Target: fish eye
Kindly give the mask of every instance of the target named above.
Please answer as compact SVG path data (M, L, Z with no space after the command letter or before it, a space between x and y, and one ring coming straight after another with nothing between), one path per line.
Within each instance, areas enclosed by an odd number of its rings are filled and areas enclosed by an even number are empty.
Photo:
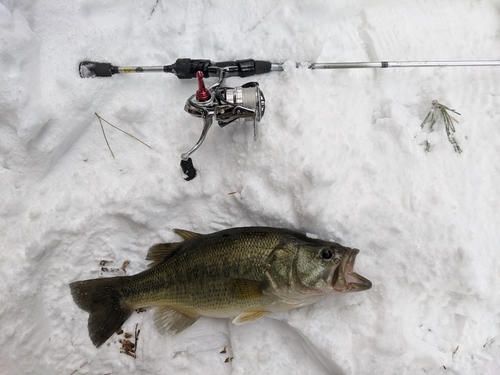
M333 251L328 248L323 248L320 252L319 254L321 258L325 261L331 260L333 256Z

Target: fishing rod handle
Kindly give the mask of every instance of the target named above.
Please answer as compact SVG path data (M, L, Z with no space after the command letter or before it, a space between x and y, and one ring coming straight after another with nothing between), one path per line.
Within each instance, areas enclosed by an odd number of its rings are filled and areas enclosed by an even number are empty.
M212 73L212 76L218 76L218 68L228 68L232 67L234 68L229 70L226 76L238 76L243 78L254 75L268 73L272 70L272 63L268 61L255 60L251 59L246 59L244 60L228 61L222 62L218 62L214 63L212 67L208 69L207 73Z
M157 72L171 73L175 75L180 79L188 79L195 78L198 71L203 72L204 77L218 77L220 68L226 68L226 77L234 76L245 77L251 76L257 74L261 74L276 70L272 62L249 59L232 61L214 62L204 59L199 59L179 58L174 64L162 66L140 66L120 67L104 62L82 61L79 66L79 73L82 78L109 77L115 74L126 73L134 73Z
M164 67L164 71L166 72L175 74L179 79L187 79L196 78L197 72L201 71L204 77L218 77L221 68L226 68L226 77L235 76L246 77L258 74L262 74L270 72L273 64L271 62L249 59L232 61L216 62L215 63L209 60L200 59L178 58L175 63Z
M148 72L161 73L172 73L171 66L126 66L122 67L113 65L109 63L104 62L86 61L82 61L79 65L79 73L82 78L107 77L111 77L112 75L124 73L144 73Z

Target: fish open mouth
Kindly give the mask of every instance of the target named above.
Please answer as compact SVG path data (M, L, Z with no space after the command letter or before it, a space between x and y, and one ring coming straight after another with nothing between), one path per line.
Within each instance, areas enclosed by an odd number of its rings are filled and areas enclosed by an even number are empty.
M332 280L332 285L334 290L339 292L356 291L361 291L369 289L372 287L372 282L353 271L356 256L360 251L356 249L350 249L348 254L343 258L340 265L335 270Z

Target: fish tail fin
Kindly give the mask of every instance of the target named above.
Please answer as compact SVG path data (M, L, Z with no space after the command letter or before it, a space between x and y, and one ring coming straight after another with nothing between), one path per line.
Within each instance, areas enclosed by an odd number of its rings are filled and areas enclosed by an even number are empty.
M134 311L133 307L127 304L120 292L124 277L114 277L110 278L94 279L74 282L70 284L71 293L74 301L79 307L85 311L89 312L88 327L89 335L94 345L97 347L101 346L114 332L116 332Z

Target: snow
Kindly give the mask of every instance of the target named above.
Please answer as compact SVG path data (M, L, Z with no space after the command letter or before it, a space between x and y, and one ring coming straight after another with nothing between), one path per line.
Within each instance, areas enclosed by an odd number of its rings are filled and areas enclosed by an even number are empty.
M481 67L321 70L295 69L295 62L324 62L402 60L488 60L500 57L498 0L426 0L254 1L78 0L70 2L51 0L0 0L0 256L0 374L307 374L500 374L500 204L498 153L500 146L500 67ZM122 334L96 350L87 334L87 314L74 305L67 284L76 280L125 274L123 270L103 272L99 262L109 260L108 268L119 268L128 259L127 275L146 269L145 254L152 243L178 241L172 227L207 233L244 224L284 227L360 249L355 269L374 283L371 291L330 296L313 305L266 317L250 325L234 326L228 320L203 318L175 338L162 337L154 328L151 310L132 316L123 327L125 333L140 329L136 358L120 353ZM268 101L255 143L251 123L212 127L203 146L192 156L199 175L189 183L182 179L179 156L193 145L201 132L202 122L183 111L186 99L196 91L196 83L165 74L134 74L84 80L78 76L78 63L83 60L104 61L119 65L166 65L180 57L203 58L220 61L249 58L285 62L285 71L227 80L229 87L257 80ZM430 135L419 129L434 99L460 112L455 136L464 153L455 154L440 123ZM104 128L116 158L111 158L95 113L152 146L152 150L109 126ZM426 154L421 144L426 138L434 147Z

